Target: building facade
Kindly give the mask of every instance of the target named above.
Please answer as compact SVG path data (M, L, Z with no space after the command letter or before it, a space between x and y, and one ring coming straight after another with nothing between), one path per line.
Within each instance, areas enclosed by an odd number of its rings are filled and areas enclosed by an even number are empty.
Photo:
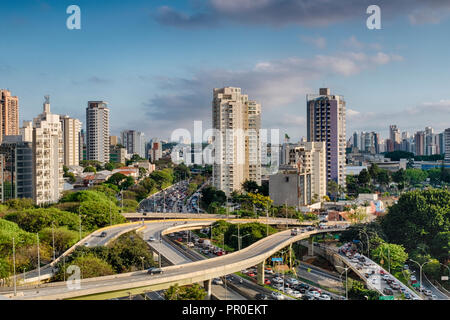
M213 169L213 186L218 189L224 191L229 196L234 190L241 190L243 181L252 180L261 186L261 146L259 132L261 124L261 105L254 101L248 99L248 95L242 94L241 88L229 87L223 88L216 88L213 90L212 113L212 120L214 132L213 139L214 149L212 155L214 160Z
M345 186L345 168L346 128L346 104L342 96L336 95L330 95L330 88L320 88L319 95L315 94L311 94L307 95L307 138L309 142L325 142L327 154L327 182L333 180L342 186Z
M63 138L60 119L59 115L50 113L50 101L48 96L45 96L44 111L33 120L33 162L34 166L33 173L33 199L37 205L58 202L64 187L63 170L64 157L63 146Z
M17 96L11 96L11 92L8 90L0 89L0 111L1 115L0 124L0 142L2 139L2 137L9 135L19 135L19 100Z
M32 121L23 121L23 125L20 129L20 134L22 137L22 141L30 142L34 141L32 140L33 136L33 126Z
M78 166L80 159L80 151L81 129L82 125L80 120L64 115L65 116L60 116L60 120L62 129L63 137L64 161L64 165L69 166Z
M446 163L450 163L450 128L446 128L444 132L444 142L445 154L445 158L444 158Z
M13 136L5 136L0 146L0 189L1 202L11 199L20 198L33 198L33 165L32 142L22 141L22 136Z
M162 142L157 138L153 138L149 144L148 151L148 159L153 163L162 158Z
M86 160L96 160L105 163L109 162L110 148L110 131L109 120L110 112L107 106L107 102L101 101L89 101L86 110L86 131L85 135L86 139Z
M130 155L136 154L140 156L142 158L146 158L145 151L145 134L142 132L137 131L133 130L126 130L121 132L121 140L122 144Z

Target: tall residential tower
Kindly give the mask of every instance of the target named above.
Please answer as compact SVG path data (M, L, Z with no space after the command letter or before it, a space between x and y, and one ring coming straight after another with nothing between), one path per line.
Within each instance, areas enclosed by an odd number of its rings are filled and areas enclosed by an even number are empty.
M213 129L215 130L214 137L214 148L213 183L214 187L223 191L229 196L234 190L241 190L244 180L252 180L261 186L261 149L259 131L261 127L261 105L254 101L248 99L248 95L242 94L241 89L233 87L219 88L213 89L212 115Z
M109 110L107 107L107 102L101 101L89 101L86 110L86 160L96 160L105 163L109 162L110 144Z
M307 94L307 138L309 142L316 142L324 141L326 145L327 173L327 182L333 180L342 186L345 186L345 166L346 156L345 152L346 144L346 104L343 96L335 95L330 95L330 88L320 88L319 95L315 94Z

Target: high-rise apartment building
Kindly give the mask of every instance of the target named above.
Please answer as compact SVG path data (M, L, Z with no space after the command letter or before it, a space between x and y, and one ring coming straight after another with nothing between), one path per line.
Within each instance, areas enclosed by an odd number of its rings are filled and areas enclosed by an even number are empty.
M445 162L446 162L450 163L450 128L446 128L444 132L444 140L445 158Z
M149 142L147 153L148 151L148 159L153 163L162 158L162 142L157 138L153 138L150 143Z
M423 131L419 131L417 132L416 132L414 137L415 147L415 155L421 156L419 155L425 155L425 132Z
M104 163L109 162L110 144L109 110L107 107L107 102L101 101L89 101L86 110L86 160L96 160Z
M241 88L229 87L217 88L213 89L212 114L213 129L215 130L213 141L214 145L214 150L212 155L214 160L213 169L213 184L216 188L225 192L228 196L235 190L241 190L243 181L252 180L261 186L261 149L259 132L261 124L261 105L254 101L248 99L248 95L242 93Z
M327 166L325 142L304 142L290 150L289 157L289 164L297 167L298 172L311 173L311 195L317 194L319 200L326 195L327 173Z
M32 121L23 121L23 125L20 129L20 134L22 137L22 141L30 142L34 141L32 140L33 136L33 126Z
M3 136L12 135L19 135L19 100L17 96L11 96L11 92L8 90L0 89L0 112L1 116L0 123L0 142Z
M118 136L110 136L110 146L114 146L118 144L119 143L118 138Z
M21 135L15 136L10 135L4 137L0 147L0 198L2 202L9 199L22 198L33 198L33 165L32 144L31 142L23 141Z
M307 138L309 142L319 142L324 141L326 145L327 159L327 182L333 180L342 186L345 186L345 166L346 156L345 152L346 144L346 103L342 96L336 95L330 95L330 88L320 88L319 95L315 94L307 94Z
M140 156L142 158L146 158L145 151L145 134L142 132L137 131L133 130L126 130L121 132L121 140L122 144L130 155L136 154Z
M59 199L64 186L63 171L64 156L63 145L63 138L60 119L59 115L50 113L50 103L49 96L45 96L45 100L43 113L39 115L33 121L33 161L34 165L33 184L33 199L37 205L57 202Z
M63 136L64 161L64 165L69 166L78 166L80 159L80 143L81 127L82 125L80 120L70 117L66 115L61 115L60 118L61 125Z

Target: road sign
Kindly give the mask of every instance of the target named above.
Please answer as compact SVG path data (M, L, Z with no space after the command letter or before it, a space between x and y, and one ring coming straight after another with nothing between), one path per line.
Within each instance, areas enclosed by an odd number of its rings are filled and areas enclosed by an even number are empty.
M442 281L446 281L450 279L449 278L448 276L442 276L441 279Z
M414 287L420 287L420 283L418 282L411 285Z
M361 241L359 240L353 240L353 243L359 243Z
M394 296L381 296L380 295L379 300L394 300Z
M284 260L281 258L272 258L272 262L281 262Z
M340 237L337 233L335 236L334 234L334 239L339 240Z

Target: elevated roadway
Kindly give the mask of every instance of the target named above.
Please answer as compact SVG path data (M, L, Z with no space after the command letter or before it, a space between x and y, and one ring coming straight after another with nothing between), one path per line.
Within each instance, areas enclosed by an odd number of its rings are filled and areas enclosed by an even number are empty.
M58 282L30 287L20 287L18 296L12 297L10 292L0 292L2 295L17 299L104 299L125 296L129 294L137 294L169 288L173 284L185 285L205 281L209 281L214 278L227 275L255 265L263 265L263 262L273 254L295 242L306 239L315 234L327 232L341 232L343 228L336 228L325 230L317 230L301 233L296 236L291 236L290 230L282 231L262 239L248 247L236 252L206 260L165 267L162 274L154 275L149 275L144 271L134 272L116 275L81 280L78 288L68 287L67 282ZM162 223L160 232L172 232L176 227L167 228L166 222ZM198 228L199 222L190 225ZM182 224L180 228L187 228L190 226ZM204 221L200 223L209 223Z

